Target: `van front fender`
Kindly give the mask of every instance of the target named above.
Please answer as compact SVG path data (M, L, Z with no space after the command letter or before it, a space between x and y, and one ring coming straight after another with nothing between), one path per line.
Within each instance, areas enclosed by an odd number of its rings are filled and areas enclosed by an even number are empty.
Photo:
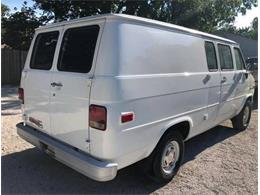
M251 101L253 104L253 94L249 93L251 94L247 94L243 100L241 105L237 112L236 112L235 116L239 114L243 108L246 102L249 98L252 98L252 101Z

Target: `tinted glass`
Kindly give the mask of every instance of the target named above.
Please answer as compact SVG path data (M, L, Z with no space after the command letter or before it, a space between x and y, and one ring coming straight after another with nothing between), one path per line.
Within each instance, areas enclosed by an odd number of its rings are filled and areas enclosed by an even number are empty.
M218 69L217 64L216 54L214 44L211 42L205 42L205 48L207 61L208 69L211 71L217 70Z
M234 49L235 57L235 58L237 70L243 70L245 67L244 63L240 50L237 48Z
M52 66L56 45L58 40L59 32L57 31L53 32L43 33L38 34L37 38L36 38L32 54L32 56L30 64L30 68L34 69L49 70Z
M72 28L67 30L64 35L60 52L58 64L58 70L63 71L74 72L85 73L89 72L91 68L95 50L98 35L99 31L99 26L95 25L96 26L91 26L76 28Z
M222 70L229 69L233 69L233 64L231 50L229 46L225 45L220 45L219 43L218 48L220 61L220 65Z

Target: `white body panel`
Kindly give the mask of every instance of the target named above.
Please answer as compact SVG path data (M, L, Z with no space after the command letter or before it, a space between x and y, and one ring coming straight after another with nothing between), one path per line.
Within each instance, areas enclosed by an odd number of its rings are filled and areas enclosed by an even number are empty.
M89 146L86 142L89 138L88 122L89 100L90 93L91 87L91 79L94 73L94 66L93 64L92 68L89 73L77 73L58 71L57 66L53 66L52 78L52 82L61 83L64 85L61 87L51 87L50 109L51 124L52 132L54 137L63 141L67 143L73 144L73 146L81 150L85 151L89 151ZM88 22L85 24L81 22L80 26L100 25L100 32L102 32L104 20L96 20L94 23ZM79 27L79 24L72 24L64 27L63 30L63 34L68 29L72 28ZM59 47L61 44L62 39L60 39L57 48L57 54L59 51ZM93 62L95 64L98 48L93 56L95 56ZM55 64L57 64L58 56L56 54L54 61ZM98 45L101 36L99 36L97 42Z
M37 118L37 120L41 120L42 126L41 130L47 133L51 134L50 117L50 88L51 74L48 74L50 73L46 71L32 70L27 70L25 68L22 74L21 84L26 92L26 106L24 110L24 112L28 116L27 119L27 123L32 126L36 128L40 128L37 126L29 120L29 117ZM39 80L43 79L43 81Z
M52 68L49 72L31 70L28 65L31 53L29 52L23 75L30 71L31 76L22 78L21 85L25 91L25 114L44 121L44 131L52 136L86 152L97 158L117 163L119 169L145 158L150 155L163 134L170 127L181 122L189 122L190 128L187 139L199 134L215 126L224 120L229 119L241 110L246 99L253 94L251 77L245 78L245 70L237 70L233 59L235 69L227 72L218 70L214 72L208 72L206 56L204 47L205 41L209 40L215 44L220 43L238 47L234 42L177 26L129 16L115 15L104 16L71 22L58 24L48 27L41 28L36 32L51 31L56 28L61 31L55 54ZM100 30L91 71L87 73L78 73L62 72L57 70L57 60L64 29L77 25L82 26L92 24L100 25ZM90 104L105 106L107 110L107 127L105 131L101 131L88 126L88 108ZM122 112L134 112L134 120L125 124L121 124L120 117ZM52 81L62 82L64 86L60 89L49 87ZM228 79L224 83L220 82L224 76ZM45 82L33 82L38 79Z

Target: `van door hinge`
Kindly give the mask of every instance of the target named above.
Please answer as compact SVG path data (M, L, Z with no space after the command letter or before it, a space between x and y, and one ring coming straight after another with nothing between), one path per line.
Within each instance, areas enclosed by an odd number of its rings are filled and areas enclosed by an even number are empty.
M90 151L90 140L88 138L86 141L86 148L89 153Z

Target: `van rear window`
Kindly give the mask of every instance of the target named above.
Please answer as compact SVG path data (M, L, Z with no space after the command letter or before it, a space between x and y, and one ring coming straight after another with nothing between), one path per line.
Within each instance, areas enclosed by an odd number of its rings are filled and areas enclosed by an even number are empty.
M58 40L59 32L57 31L52 31L54 32L41 33L37 35L34 45L31 59L30 64L30 68L34 69L47 70L51 69L55 51L56 45Z
M98 35L99 31L99 26L97 25L92 25L94 26L90 26L75 28L67 29L64 35L58 61L58 70L63 71L72 72L85 73L89 72L91 68L95 50Z

